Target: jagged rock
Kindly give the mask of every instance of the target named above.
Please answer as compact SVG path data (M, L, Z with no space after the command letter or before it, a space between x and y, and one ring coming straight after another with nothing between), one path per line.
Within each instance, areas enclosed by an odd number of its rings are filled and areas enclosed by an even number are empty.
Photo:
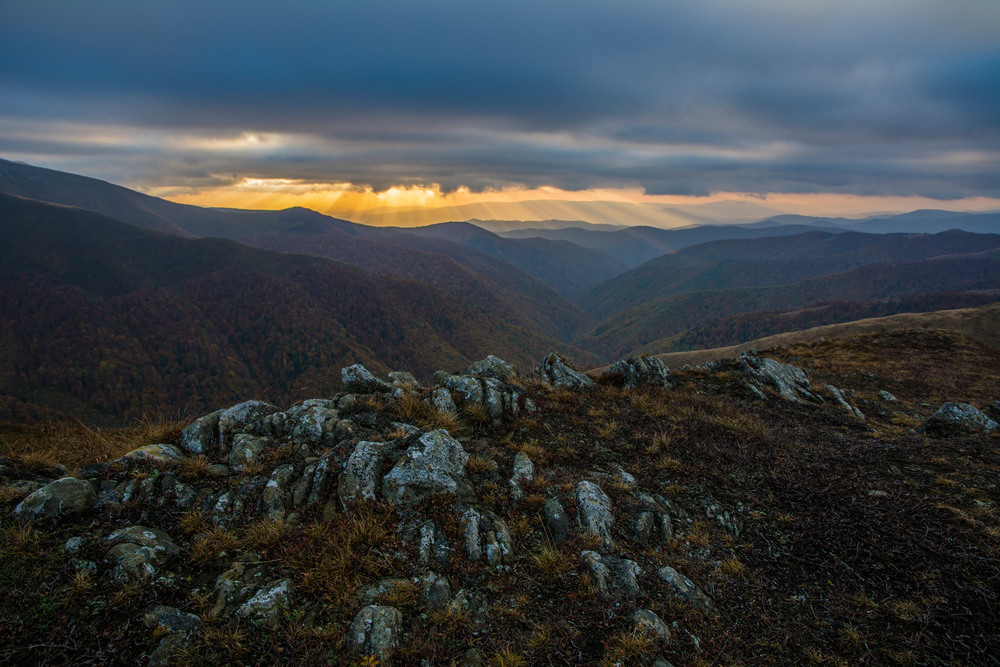
M501 380L506 380L517 376L517 372L512 365L504 360L493 355L489 355L484 359L474 362L466 369L465 374L481 378L495 378Z
M234 436L232 448L229 455L228 460L230 468L237 471L241 470L246 466L256 461L263 453L270 441L266 438L253 436L248 434L241 433Z
M358 443L348 459L340 476L338 486L338 495L343 506L346 507L359 501L372 501L376 499L376 491L381 477L383 464L390 447L388 443L363 441Z
M447 431L440 429L425 434L406 450L401 461L394 466L382 481L382 492L384 497L391 502L399 504L415 504L438 493L449 493L470 500L475 494L465 476L465 469L469 456L459 443L450 436Z
M581 560L588 570L597 592L600 597L606 599L621 597L634 599L643 595L636 578L643 572L635 561L609 556L603 556L595 551L587 550L581 553Z
M627 387L653 386L658 387L667 387L671 385L669 368L660 360L652 357L634 357L617 361L601 374L601 381L610 384Z
M391 391L392 387L388 382L378 378L364 367L362 364L355 364L341 369L342 385L343 391L353 393L365 394L374 393L382 393Z
M172 633L181 633L188 634L196 632L202 626L199 617L191 613L183 612L173 607L161 605L156 605L147 612L144 617L145 626L155 629L161 627Z
M593 380L585 374L570 367L555 353L551 353L539 362L534 371L535 376L555 388L562 388L574 390L583 390L592 388L594 384Z
M522 483L531 481L534 477L535 473L533 464L528 456L523 452L518 452L514 459L512 475L509 481L511 499L515 502L519 502L524 497L524 493L521 487Z
M270 583L262 587L248 600L242 604L236 612L237 616L249 619L259 624L271 627L277 626L282 614L288 610L292 589L292 583L290 579L282 579Z
M168 444L151 444L134 449L119 458L118 461L146 461L156 463L174 462L183 458L183 454L179 448Z
M158 605L152 608L144 617L144 624L152 629L167 633L160 641L157 647L151 654L146 667L165 667L176 663L176 658L186 645L188 637L198 631L201 625L200 619L193 614L183 612L173 607Z
M96 491L90 482L70 477L64 477L33 491L13 509L13 516L21 520L32 522L61 518L82 513L93 507L97 499Z
M483 388L479 379L469 376L464 376L453 375L444 377L441 381L442 386L447 389L458 393L462 399L463 403L470 405L482 405L483 401Z
M114 563L113 578L120 583L136 582L148 583L155 579L160 569L170 558L178 553L179 549L167 533L156 528L134 525L113 532L106 540L112 545L109 555Z
M578 520L581 530L584 534L597 538L601 541L601 548L608 551L615 550L615 544L611 534L611 529L615 521L610 500L598 485L588 481L580 481L577 486L577 500Z
M514 552L513 541L509 528L504 521L491 512L480 514L477 510L469 508L460 518L459 528L466 554L470 560L478 561L484 558L491 567L498 568L513 561Z
M505 416L516 416L522 413L534 413L536 406L521 388L504 382L493 376L480 377L469 375L452 375L436 374L437 381L445 388L454 392L460 397L462 404L467 406L478 405L485 407L489 415L496 421Z
M811 385L804 371L794 366L768 358L761 358L748 353L743 353L740 357L737 366L744 377L748 387L762 398L766 397L763 391L764 387L770 387L776 390L782 398L795 402L822 402L821 398L811 390Z
M632 614L631 619L635 632L650 637L667 645L670 641L671 636L669 629L664 621L656 614L653 611L645 609L637 609Z
M295 467L290 464L284 464L275 468L261 496L261 511L269 519L277 521L285 520L287 513L286 499L288 495L290 486L295 474Z
M880 400L890 403L898 402L898 399L891 393L885 390L880 390L877 395Z
M712 613L714 606L710 598L687 577L669 566L665 566L658 571L658 576L667 586L671 594L689 604L695 608L705 613Z
M405 522L398 527L398 531L404 544L415 546L417 553L417 565L426 566L433 564L443 568L448 566L451 550L446 537L435 525L431 520Z
M553 542L558 545L562 544L569 536L569 520L562 505L557 498L548 498L543 506L543 514L547 530Z
M431 393L432 404L437 411L446 415L457 416L458 410L449 390L445 388L438 388Z
M293 442L300 443L318 445L322 444L331 445L337 441L336 433L339 422L339 413L333 406L332 401L307 401L288 412L288 421L292 423L282 428L272 426L272 432L284 430L288 430Z
M842 407L849 413L862 420L866 419L864 414L856 407L849 404L843 392L834 386L828 384L825 387L834 397L838 404Z
M925 427L929 433L945 435L950 433L987 432L999 430L998 423L973 406L964 403L946 402L932 415L926 420Z
M221 450L225 451L231 447L236 436L240 434L255 436L270 435L265 420L270 415L281 411L274 405L261 401L252 400L240 403L222 411L218 418L219 443Z
M369 605L360 610L350 626L348 641L353 654L362 657L375 657L379 666L388 666L392 664L393 656L397 648L402 632L402 616L398 610L393 607L374 605Z
M179 444L181 449L189 454L211 456L216 452L218 446L219 428L219 419L223 411L220 410L199 418L185 428L179 436Z
M416 391L420 389L421 385L411 373L402 371L389 372L388 377L394 388L401 389L408 391Z
M433 610L443 610L449 605L452 596L450 584L448 580L445 576L440 576L432 572L428 572L417 582L421 589L421 597L422 601L427 608Z

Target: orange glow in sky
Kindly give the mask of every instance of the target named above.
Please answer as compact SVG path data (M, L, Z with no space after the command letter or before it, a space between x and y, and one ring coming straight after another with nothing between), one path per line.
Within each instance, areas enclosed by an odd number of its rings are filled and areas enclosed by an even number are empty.
M774 193L762 196L739 193L718 193L705 197L645 194L641 189L596 189L569 191L551 187L531 188L505 188L473 193L464 187L445 194L437 185L397 186L381 191L346 183L310 183L285 179L247 178L234 185L218 188L178 191L174 189L149 189L145 192L180 203L216 207L275 210L299 206L337 217L368 224L411 226L466 219L540 220L560 219L617 224L646 224L664 227L674 227L701 223L700 217L727 222L744 222L782 213L835 217L855 217L928 208L968 211L1000 210L1000 199L983 198L943 201L920 197L895 197L836 194L788 194Z

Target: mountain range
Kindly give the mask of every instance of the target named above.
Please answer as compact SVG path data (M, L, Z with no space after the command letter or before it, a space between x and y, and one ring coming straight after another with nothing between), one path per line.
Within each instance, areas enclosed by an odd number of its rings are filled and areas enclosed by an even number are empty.
M0 160L0 230L9 241L0 253L0 293L9 324L0 335L0 416L10 420L39 418L49 411L108 421L162 409L201 410L250 393L291 401L304 389L325 392L337 384L327 369L360 361L381 372L402 366L420 373L459 366L493 351L526 369L548 351L559 351L586 368L623 356L735 344L754 337L864 317L982 305L997 300L1000 287L1000 236L998 215L926 211L862 220L777 216L739 225L704 225L672 230L551 220L529 229L509 221L453 221L416 228L375 227L326 216L304 208L269 211L205 208L174 203L86 177Z

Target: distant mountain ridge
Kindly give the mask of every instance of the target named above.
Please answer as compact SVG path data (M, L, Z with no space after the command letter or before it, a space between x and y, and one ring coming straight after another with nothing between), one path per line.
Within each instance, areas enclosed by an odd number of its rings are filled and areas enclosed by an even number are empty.
M7 242L0 248L0 309L6 318L0 337L0 406L43 406L98 422L120 421L158 410L206 410L252 394L293 401L303 391L332 393L339 382L338 368L358 361L380 370L404 367L426 375L439 368L459 368L494 351L525 368L550 351L561 348L590 363L596 359L545 336L469 306L452 295L418 281L392 276L375 276L359 268L316 257L257 249L222 239L191 239L145 230L93 212L0 194L0 233ZM19 414L1 414L0 419L17 419Z

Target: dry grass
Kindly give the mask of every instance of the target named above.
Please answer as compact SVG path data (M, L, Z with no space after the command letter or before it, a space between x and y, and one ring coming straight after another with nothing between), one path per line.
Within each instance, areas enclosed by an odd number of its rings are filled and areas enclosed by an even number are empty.
M89 463L111 461L140 446L163 443L175 439L180 430L187 425L187 420L174 420L146 417L127 427L107 428L90 427L81 423L57 422L28 426L0 425L0 456L18 458L28 463L51 465L64 465L72 472Z

